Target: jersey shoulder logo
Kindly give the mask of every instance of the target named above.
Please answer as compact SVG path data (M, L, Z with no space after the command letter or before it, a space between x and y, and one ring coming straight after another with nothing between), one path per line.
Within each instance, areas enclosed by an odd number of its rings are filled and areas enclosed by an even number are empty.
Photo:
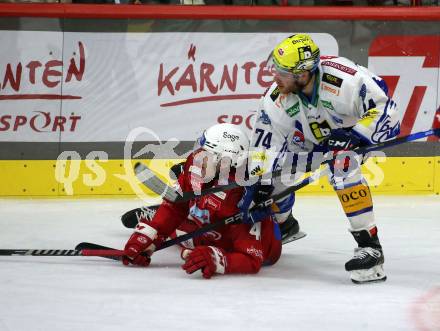
M263 110L261 110L260 113L260 115L257 121L263 123L265 125L271 125L271 121L269 117L265 111Z
M322 100L320 100L322 105L322 106L326 108L334 111L335 109L330 101Z
M280 94L279 88L277 86L272 92L270 95L270 96L272 100L272 101L276 102L275 101L278 97Z
M340 78L330 74L326 73L324 73L322 79L323 81L327 83L335 86L339 88L342 85L343 79Z
M327 61L320 62L322 66L328 66L334 68L338 70L354 76L357 72L358 71L354 69L341 64L331 61Z
M321 90L324 91L328 92L336 96L339 96L340 92L339 88L330 86L323 82L321 84Z

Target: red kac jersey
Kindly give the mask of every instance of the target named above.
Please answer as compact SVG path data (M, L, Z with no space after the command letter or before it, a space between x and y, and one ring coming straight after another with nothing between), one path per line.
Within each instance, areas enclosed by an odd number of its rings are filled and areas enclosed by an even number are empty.
M240 224L226 225L196 238L185 242L181 245L190 249L201 245L217 247L225 251L226 262L225 273L257 273L263 264L273 264L279 259L281 252L281 243L278 226L269 216L266 220L251 225L247 224ZM244 189L241 187L200 197L187 202L173 203L164 200L153 219L149 224L157 230L160 235L175 237L193 231L200 227L210 223L214 223L239 212L237 205L242 197ZM217 184L216 178L208 183L201 183L201 169L194 164L194 157L199 151L195 151L187 158L184 168L178 179L178 183L183 191L189 191L194 192L194 188L204 189ZM231 170L231 181L234 175Z

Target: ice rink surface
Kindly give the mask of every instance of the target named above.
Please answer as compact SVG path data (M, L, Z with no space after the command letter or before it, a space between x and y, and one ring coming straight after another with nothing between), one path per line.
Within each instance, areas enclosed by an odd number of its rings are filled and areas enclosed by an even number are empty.
M440 330L440 196L374 197L377 222L386 260L385 265L388 280L383 283L360 285L352 284L343 264L351 257L355 242L347 230L348 225L336 196L298 196L294 212L308 237L284 246L282 257L276 265L263 268L258 275L226 275L204 280L199 273L189 276L180 269L180 256L174 247L154 254L151 266L147 268L128 268L115 261L94 257L0 257L0 331L126 330L130 331L177 330L328 330L416 330L423 331ZM122 226L119 217L125 211L139 206L139 200L24 200L2 199L0 203L0 248L71 249L79 242L89 241L121 249L132 231Z

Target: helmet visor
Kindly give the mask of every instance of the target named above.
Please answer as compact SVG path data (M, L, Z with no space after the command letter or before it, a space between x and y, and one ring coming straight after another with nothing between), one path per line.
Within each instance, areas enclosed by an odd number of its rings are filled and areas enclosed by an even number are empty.
M267 58L266 66L268 71L272 72L273 75L277 74L284 77L289 78L291 78L295 80L298 80L305 71L306 70L297 71L299 72L294 73L290 70L284 67L280 64L278 62L273 55L272 51Z

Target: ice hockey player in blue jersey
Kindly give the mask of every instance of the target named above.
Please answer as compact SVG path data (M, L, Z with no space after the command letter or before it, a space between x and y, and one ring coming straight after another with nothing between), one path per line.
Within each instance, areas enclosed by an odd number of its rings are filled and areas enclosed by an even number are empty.
M296 34L287 38L274 48L272 55L274 74L274 83L262 97L251 139L252 154L249 172L254 175L260 175L285 166L287 158L292 163L292 158L283 157L289 152L298 155L306 153L348 150L361 146L383 142L395 138L400 132L399 118L395 102L388 96L386 85L380 77L376 76L367 69L343 57L331 56L320 56L319 49L308 34ZM373 204L369 187L361 173L360 164L355 163L348 176L337 176L337 164L330 166L331 174L329 180L338 196L343 209L349 221L349 229L357 243L354 256L344 266L349 273L353 282L360 283L375 281L384 281L386 277L383 268L384 259L373 211ZM281 225L289 216L295 197L290 197L285 204L285 213L278 213L277 220ZM278 184L272 183L276 192Z

